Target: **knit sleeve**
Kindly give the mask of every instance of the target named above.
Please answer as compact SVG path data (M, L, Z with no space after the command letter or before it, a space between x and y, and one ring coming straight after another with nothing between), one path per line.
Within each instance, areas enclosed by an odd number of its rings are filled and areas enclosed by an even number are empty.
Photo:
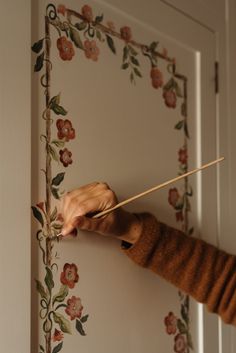
M128 248L124 248L124 252L136 263L141 266L150 269L174 285L200 302L206 304L209 310L220 315L224 322L236 325L236 256L230 255L199 239L187 236L180 231L166 225L157 221L155 217L149 214L140 214L139 216L143 224L143 230L141 236L135 244Z

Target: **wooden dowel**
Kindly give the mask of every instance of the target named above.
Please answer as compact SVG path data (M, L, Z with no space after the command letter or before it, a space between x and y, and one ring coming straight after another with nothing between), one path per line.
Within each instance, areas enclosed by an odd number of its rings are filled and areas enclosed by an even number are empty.
M98 218L103 216L127 204L137 199L147 195L151 193L161 189L169 185L189 176L193 174L203 170L220 162L224 160L226 158L222 157L220 158L215 160L200 167L188 172L184 174L167 181L163 183L153 187L145 191L125 200L119 203L115 206L111 208L98 213L92 218Z

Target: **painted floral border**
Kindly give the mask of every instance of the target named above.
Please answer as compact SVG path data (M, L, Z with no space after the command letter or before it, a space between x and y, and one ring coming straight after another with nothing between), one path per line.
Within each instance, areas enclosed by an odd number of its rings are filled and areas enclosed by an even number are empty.
M121 62L121 69L126 71L132 84L136 84L143 76L139 59L140 55L146 58L150 69L150 82L153 88L161 92L166 107L176 109L177 99L181 99L181 111L182 119L175 123L174 129L183 132L184 142L178 151L179 175L188 171L188 142L189 138L187 112L187 77L177 72L175 58L169 57L166 47L159 50L160 45L158 41L154 41L149 44L143 44L134 40L132 31L129 26L124 26L117 30L113 22L104 20L103 14L94 15L92 7L88 5L83 5L80 12L69 9L64 5L56 6L50 3L46 8L45 23L45 36L33 44L32 51L37 55L34 67L35 72L44 71L40 79L45 95L45 108L42 114L42 118L45 122L45 133L40 135L40 140L45 146L45 168L43 172L45 179L45 199L32 206L33 215L38 222L40 227L36 235L45 268L45 274L44 281L36 280L36 287L40 297L40 317L45 340L39 346L39 353L56 353L62 350L64 334L72 334L71 324L75 322L75 328L82 336L86 335L84 325L88 319L88 314L83 314L83 308L80 297L73 295L69 297L70 291L74 289L79 280L78 268L76 264L65 263L59 277L58 275L59 269L57 263L58 255L54 248L54 243L50 238L60 232L63 220L55 204L63 194L61 186L65 176L65 169L53 177L52 172L52 163L56 162L60 164L62 168L68 168L73 162L71 150L68 146L77 135L70 119L64 119L68 112L61 102L61 94L51 94L51 74L53 66L51 60L51 46L55 44L51 40L51 28L55 29L58 35L56 45L60 59L64 61L71 61L76 54L77 49L83 52L86 58L94 62L98 61L102 45L107 45L113 55L117 55L116 40L123 41L123 50ZM190 330L189 309L189 297L179 291L180 306L181 306L179 318L171 311L164 319L167 334L174 336L174 344L173 348L176 353L189 353L193 346ZM175 187L169 190L168 201L175 211L176 221L181 223L181 227L186 234L191 235L194 231L193 227L189 227L190 198L194 195L186 177L182 192ZM167 64L167 71L172 77L164 83L164 73L158 68L159 60L164 60ZM54 293L55 287L55 282L60 284L60 289ZM57 136L53 138L55 131Z

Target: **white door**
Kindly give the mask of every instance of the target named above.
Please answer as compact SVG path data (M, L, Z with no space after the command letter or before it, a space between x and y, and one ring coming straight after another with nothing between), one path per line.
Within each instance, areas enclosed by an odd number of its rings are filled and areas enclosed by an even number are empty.
M63 192L95 180L107 181L115 190L121 200L216 157L215 93L214 88L215 38L210 31L160 2L150 1L147 5L140 1L89 1L85 4L77 1L67 1L65 6L59 6L43 1L33 3L33 58L35 70L32 87L33 106L32 121L33 144L32 177L33 190L32 197L33 214L32 245L32 282L36 278L37 288L32 288L32 352L39 351L48 353L81 351L86 352L149 352L200 351L202 343L201 308L193 301L155 275L132 264L120 250L120 243L80 232L76 239L55 244L45 239L49 235L60 230L58 199ZM184 230L192 236L202 236L215 243L216 206L216 171L212 168L202 176L198 176L130 205L130 211L150 211L164 222ZM205 319L204 334L217 334L217 318L210 314ZM217 343L208 341L206 351L216 351ZM175 316L179 325L171 325L169 320ZM68 269L73 274L70 282L66 276Z

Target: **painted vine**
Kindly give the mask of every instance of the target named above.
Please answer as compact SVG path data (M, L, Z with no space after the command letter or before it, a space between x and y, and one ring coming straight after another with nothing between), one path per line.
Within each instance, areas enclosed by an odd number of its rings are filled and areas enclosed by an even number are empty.
M57 263L58 255L50 238L60 232L63 220L57 210L57 206L52 207L53 201L58 201L63 194L61 186L65 176L64 170L53 177L52 172L52 162L60 163L62 168L68 168L73 162L72 153L67 144L76 138L76 133L71 121L65 118L68 112L61 103L61 95L57 93L53 95L50 89L52 65L51 58L51 46L54 45L51 38L50 29L54 28L58 35L56 45L60 59L64 61L71 61L76 54L76 49L84 53L86 58L94 62L99 60L100 46L107 45L113 55L117 55L116 40L123 41L123 50L121 62L121 69L128 73L130 82L134 84L143 77L139 57L145 57L150 68L150 75L149 79L153 88L161 92L166 107L174 109L177 105L177 99L181 99L181 111L182 119L174 124L174 129L183 132L184 140L178 152L179 169L178 173L182 174L188 171L188 141L189 137L187 113L187 77L177 72L175 58L169 57L166 49L158 50L159 44L156 40L148 44L143 44L134 40L132 31L129 26L123 26L118 31L112 21L104 21L103 13L94 17L92 6L86 5L82 6L80 13L60 5L49 4L46 9L45 24L45 36L33 44L32 51L37 55L34 67L34 72L46 71L42 75L40 81L45 93L45 109L41 117L45 122L45 133L40 136L41 142L45 144L45 167L43 171L45 178L45 200L38 203L32 207L33 214L39 223L40 228L36 235L45 268L44 283L36 279L36 287L40 297L40 315L45 341L40 344L39 353L57 353L63 349L64 334L72 334L71 324L75 322L75 328L82 336L86 335L84 325L88 319L88 315L83 313L83 308L80 297L73 295L69 298L69 292L74 289L79 279L78 268L76 264L65 263L59 277ZM169 312L164 321L167 334L174 336L174 344L173 348L176 353L189 353L193 348L190 330L189 308L189 297L179 291L180 307L180 317L176 316L173 312ZM175 211L176 221L181 223L181 227L186 234L190 235L194 232L194 228L189 226L188 214L191 210L190 198L194 195L186 177L182 192L175 187L169 190L168 201ZM168 81L164 83L164 75L158 66L159 60L164 60L167 64L167 70L171 77ZM59 290L54 293L55 287L55 281L60 284ZM52 134L56 131L57 137L53 139Z

